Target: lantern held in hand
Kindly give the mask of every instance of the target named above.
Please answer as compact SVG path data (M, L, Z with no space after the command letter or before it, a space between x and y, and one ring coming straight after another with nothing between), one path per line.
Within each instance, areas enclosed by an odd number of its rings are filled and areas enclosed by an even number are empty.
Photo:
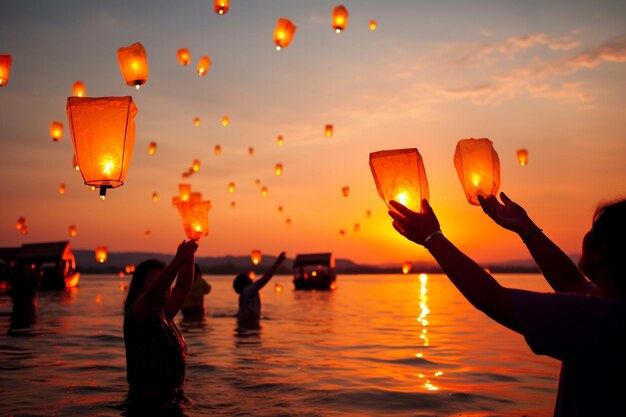
M11 55L0 55L0 87L7 85L9 78L12 59Z
M149 70L147 61L147 57L145 49L141 43L137 42L130 46L124 47L118 49L118 59L121 71L128 86L135 86L138 91L140 86L146 83L149 74Z
M252 250L251 255L251 262L255 265L259 265L262 259L262 255L260 250Z
M107 248L106 246L100 246L95 248L95 255L97 262L102 263L106 261L108 257L108 253Z
M229 0L214 0L214 7L215 13L219 14L217 15L222 15L226 14L229 10Z
M180 48L177 52L177 58L180 64L184 66L188 65L190 62L191 58L189 50L185 48Z
M197 239L201 237L208 236L208 212L211 208L211 201L201 201L187 202L179 201L176 205L182 220L184 231L189 239Z
M69 97L67 107L68 119L75 153L84 181L86 185L100 188L100 198L105 199L107 188L116 188L123 184L129 168L134 146L135 132L134 118L137 113L137 109L131 97L117 97L87 98Z
M429 198L429 189L422 157L416 148L404 149L379 151L370 154L370 166L376 185L378 193L385 203L392 209L389 204L389 200L396 200L415 212L422 212L421 200ZM371 217L371 212L368 210L367 217Z
M63 124L62 123L57 121L53 121L50 125L50 133L51 139L55 142L60 141L62 138L63 128Z
M336 32L338 34L347 27L348 20L349 14L347 9L342 5L333 8L332 20L332 24L333 28Z
M500 181L500 168L499 159L491 141L485 138L479 139L468 139L460 140L457 144L454 159L454 164L469 203L473 205L479 205L478 196L484 196L495 195L499 189Z
M197 68L197 72L199 76L205 76L208 72L209 69L211 65L211 61L209 57L207 56L203 56L198 63Z
M75 97L84 97L86 96L86 92L84 83L81 81L77 81L73 84L72 91L72 95Z
M297 26L292 23L289 19L283 18L279 18L279 19L274 31L274 41L276 45L276 50L280 51L283 47L284 48L288 47L292 40L296 30Z
M521 166L526 166L528 162L528 151L525 149L521 149L517 151L517 158L520 165Z

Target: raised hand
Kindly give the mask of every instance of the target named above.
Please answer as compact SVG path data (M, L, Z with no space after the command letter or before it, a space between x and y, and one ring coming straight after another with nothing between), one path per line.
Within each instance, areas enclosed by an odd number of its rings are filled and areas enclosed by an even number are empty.
M422 203L423 213L414 212L395 200L390 201L390 205L397 211L390 210L388 213L393 219L393 226L401 235L414 242L423 245L426 238L441 229L437 218L427 200L423 199Z
M188 241L184 241L178 246L175 258L176 258L182 261L186 261L193 257L194 253L198 250L198 240L190 240Z
M505 193L501 192L500 196L502 203L499 202L495 196L491 195L487 197L477 196L483 211L499 225L518 234L523 235L536 228L536 226L529 217L524 208L511 200Z

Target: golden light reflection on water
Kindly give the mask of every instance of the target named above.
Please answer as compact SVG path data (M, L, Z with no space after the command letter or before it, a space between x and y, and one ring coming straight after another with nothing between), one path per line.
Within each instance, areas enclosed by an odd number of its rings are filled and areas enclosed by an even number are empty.
M427 330L428 323L427 316L429 315L430 311L427 305L428 299L427 292L428 275L423 273L419 275L420 285L421 283L419 300L420 314L417 319L417 320L422 326L420 337L424 347L429 347L428 328ZM436 391L440 389L431 383L430 379L426 379L422 387L430 391ZM439 376L444 375L442 371L436 371L433 376ZM419 358L423 358L424 356L423 352L419 352L415 355ZM416 374L421 379L427 378L423 373Z

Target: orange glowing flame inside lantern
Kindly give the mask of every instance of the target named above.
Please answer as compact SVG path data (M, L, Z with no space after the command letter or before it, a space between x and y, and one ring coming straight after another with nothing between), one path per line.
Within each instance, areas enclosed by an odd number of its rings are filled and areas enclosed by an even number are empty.
M12 59L11 55L0 55L0 88L8 84L11 66Z
M478 195L484 196L495 195L499 189L500 181L500 167L498 155L494 149L492 143L489 139L483 138L481 139L468 139L460 140L457 145L454 157L454 162L456 170L467 199L470 204L479 206Z
M295 33L297 26L292 23L289 19L283 18L279 18L279 19L274 31L274 42L276 45L276 49L279 51L284 48L287 48L291 42Z
M77 161L76 156L77 155L73 155L72 161L72 165L75 171L80 171L80 168Z
M412 262L408 261L405 261L402 265L402 273L404 274L408 274L410 271L412 266Z
M53 121L50 125L50 133L51 139L55 142L60 141L62 138L63 128L63 124L62 123L57 121Z
M141 43L137 42L127 47L118 48L118 60L121 71L128 86L135 86L137 90L144 84L147 82L149 71L147 60L147 55L145 49Z
M191 59L190 53L188 49L184 48L180 48L177 52L177 57L180 64L184 66L188 65L190 63Z
M229 0L215 0L214 3L214 8L215 12L219 15L222 15L226 14L229 10Z
M334 129L332 124L328 124L326 125L325 126L325 134L327 137L331 137L333 135L333 131Z
M275 283L275 292L279 293L282 292L283 288L281 284Z
M528 151L525 149L521 149L517 151L517 158L520 165L521 166L526 166L528 162Z
M199 76L205 76L208 72L212 63L209 57L210 56L203 56L198 63L197 68L197 72Z
M338 34L345 29L348 23L348 19L349 15L348 10L342 5L333 8L332 20L332 24L333 28Z
M392 209L389 205L389 200L396 200L414 211L422 212L421 200L429 198L429 192L425 169L421 156L416 148L392 150L375 152L370 154L370 166L376 185L378 193L385 203ZM370 210L367 217L371 216Z
M106 262L108 255L107 247L105 246L100 246L95 248L95 257L97 261L97 262L102 263Z
M86 92L84 83L81 81L77 81L73 84L72 91L72 95L76 97L84 97L86 96Z
M224 127L228 126L229 122L229 117L227 116L223 116L221 123Z
M24 217L20 217L16 222L16 228L18 231L22 229L25 225L26 224L26 220Z
M74 225L70 225L69 228L69 233L70 237L76 237L77 235L77 227Z
M262 259L262 255L260 250L252 250L251 255L251 262L255 265L259 265Z
M277 163L275 167L275 172L277 176L281 176L283 172L283 165L279 163Z

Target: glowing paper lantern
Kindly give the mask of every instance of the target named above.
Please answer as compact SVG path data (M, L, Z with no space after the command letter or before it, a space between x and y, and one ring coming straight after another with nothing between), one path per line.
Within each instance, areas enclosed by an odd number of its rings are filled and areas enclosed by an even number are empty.
M333 126L332 124L329 124L325 125L325 134L327 137L331 137L333 134Z
M28 230L29 232L27 225L23 225L20 230L20 233L23 235L28 235Z
M235 190L235 184L234 182L230 182L228 185L228 191L229 193L233 193Z
M190 200L191 192L191 184L186 184L182 183L178 185L179 189L179 198L181 202L187 202Z
M146 83L149 73L146 51L141 43L137 42L130 46L124 47L118 49L118 59L121 71L128 86L135 86L138 91L140 86Z
M182 221L184 230L189 239L197 239L201 237L208 236L208 212L211 208L211 201L187 202L183 202L181 201L176 204Z
M292 220L289 218L288 217L285 221L287 227L291 227L292 223Z
M263 186L261 189L261 194L263 197L267 197L268 193L268 188L267 186Z
M338 237L339 239L343 239L345 236L345 231L343 230L339 230Z
M22 229L25 225L26 223L26 219L23 217L19 217L17 221L16 222L16 228L18 231Z
M528 151L525 149L521 149L517 151L517 157L518 161L521 166L526 166L528 162Z
M233 208L237 207L236 206L236 202L235 201L231 201L230 203L230 207Z
M344 197L348 197L349 195L350 188L349 186L346 186L342 187L342 194Z
M371 153L369 161L371 170L375 181L378 193L388 206L390 200L396 200L412 210L422 212L421 201L429 198L429 189L422 157L416 148L389 150Z
M61 184L59 187L59 191L58 189L60 195L64 195L66 191L66 186L65 184Z
M479 205L478 196L484 196L495 195L499 189L500 181L500 168L499 159L491 141L485 138L479 139L468 139L460 140L457 145L454 157L454 164L468 201L471 205Z
M354 225L353 229L355 232L359 232L360 230L360 226L358 223Z
M188 65L190 62L191 58L189 50L185 48L180 48L177 52L177 57L180 64L184 66Z
M128 274L134 273L135 269L135 265L133 264L129 264L125 266L125 272Z
M106 246L100 246L95 248L95 255L97 262L102 263L106 261L108 257L108 253L107 248Z
M73 84L72 91L72 95L76 97L84 97L86 96L86 92L84 83L81 81L77 81Z
M277 145L279 146L283 146L284 144L284 140L282 135L279 135L277 138Z
M60 141L62 138L63 128L63 124L62 123L57 121L53 121L50 125L50 133L51 139L55 142Z
M227 116L223 116L221 123L224 127L228 126L229 122L229 117Z
M283 210L283 206L278 206L278 212L281 213L282 213L284 209Z
M342 5L333 8L332 20L332 24L333 28L338 34L345 29L348 23L348 19L349 15L348 10Z
M221 153L221 147L220 145L216 145L214 149L214 152L216 156L219 156Z
M249 155L252 156L253 156L254 152L254 148L253 147L249 147L248 150Z
M283 18L279 18L279 19L274 31L274 43L277 45L275 49L279 51L283 48L288 47L292 40L296 30L297 26L292 23L289 19Z
M279 293L282 292L283 288L281 284L275 283L275 292Z
M135 132L134 118L137 113L137 109L131 97L82 98L75 97L69 97L67 107L67 113L75 152L82 176L86 185L100 188L100 198L105 199L107 188L116 188L123 184L129 168L134 146Z
M410 271L412 266L412 262L408 261L405 261L402 265L402 273L404 274L408 274Z
M203 56L198 63L197 68L197 72L199 76L205 76L208 72L211 65L211 61L209 57L207 56Z
M77 171L80 171L80 168L77 161L75 153L73 156L72 163L73 168Z
M369 28L371 31L375 31L377 27L377 23L376 20L370 20L369 23Z
M195 117L193 122L195 126L199 126L200 125L200 121L199 117Z
M366 212L366 216L367 218L371 218L372 214L372 211L371 210L367 210Z
M150 238L151 236L151 232L150 230L146 230L144 234L145 239L146 238Z
M74 225L70 225L69 228L69 233L70 237L76 237L77 235L77 227Z
M155 142L150 142L148 149L148 154L150 155L154 155L156 151L157 147L157 143Z
M228 12L229 8L229 0L215 0L214 3L214 9L217 14L222 15L226 14Z
M283 165L279 163L277 163L275 167L275 172L277 176L278 176L282 175L283 171Z
M192 171L194 172L198 172L200 169L200 160L194 160L192 164Z
M254 183L256 186L260 186L260 179L255 179Z
M255 265L259 265L262 259L262 255L260 250L252 250L251 255L251 262Z
M8 84L10 72L11 64L12 60L11 55L0 55L0 87L4 86Z
M158 193L154 192L153 191L152 197L152 201L156 203L157 201L158 203Z

